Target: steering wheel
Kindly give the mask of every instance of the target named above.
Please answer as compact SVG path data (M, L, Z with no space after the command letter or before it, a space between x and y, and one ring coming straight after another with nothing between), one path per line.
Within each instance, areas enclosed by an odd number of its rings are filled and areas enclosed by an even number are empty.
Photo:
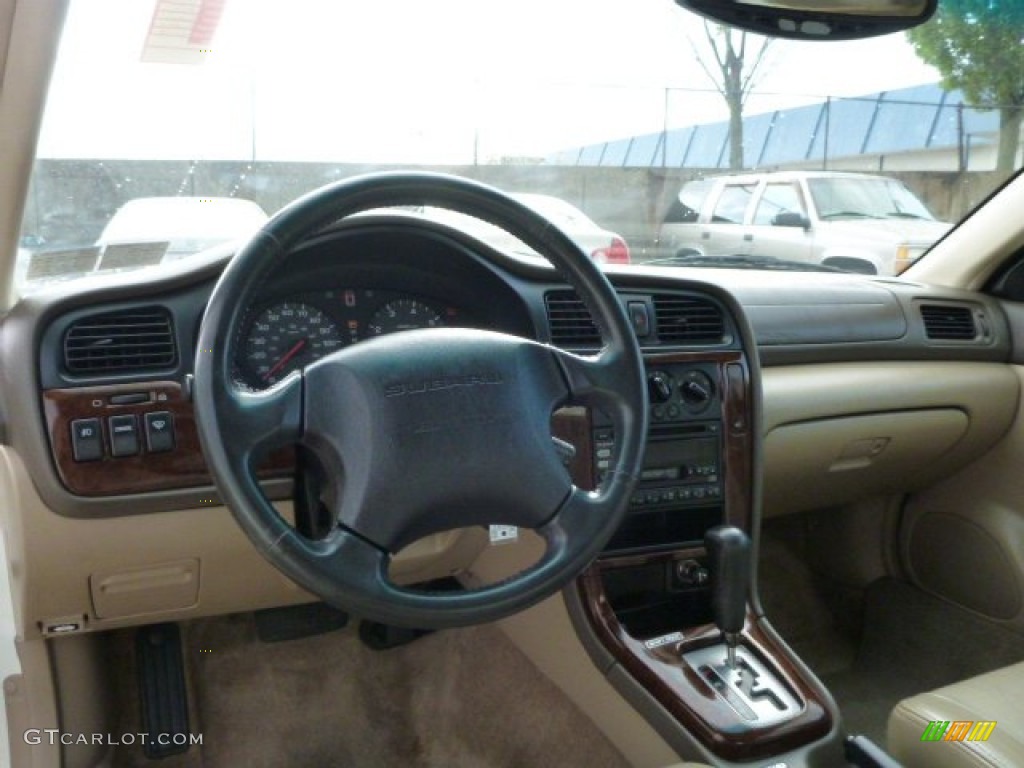
M598 268L567 236L534 211L489 186L455 177L428 173L381 173L343 180L302 197L279 212L231 260L214 289L202 321L195 364L194 405L203 452L218 489L242 529L271 563L314 595L359 616L399 626L443 628L493 621L527 607L554 593L587 566L619 527L641 466L648 406L642 359L634 333L612 286ZM362 211L400 205L447 207L500 226L549 259L579 292L600 328L604 346L595 356L579 356L532 340L484 330L445 328L413 330L373 339L334 352L263 391L251 391L236 380L234 359L247 306L294 246L339 219ZM546 541L546 553L531 567L500 583L464 591L434 592L395 585L387 573L391 555L422 536L456 528L490 524L514 525L534 530ZM279 515L257 483L253 459L267 449L297 443L314 452L338 488L325 499L335 525L322 540L304 537ZM611 468L596 491L574 486L550 435L552 411L569 402L598 407L611 418L617 439Z

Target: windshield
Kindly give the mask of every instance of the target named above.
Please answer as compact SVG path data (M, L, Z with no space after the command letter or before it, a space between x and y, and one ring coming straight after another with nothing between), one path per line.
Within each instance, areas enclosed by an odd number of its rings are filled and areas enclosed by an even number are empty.
M859 217L881 219L888 218L907 218L933 221L933 217L922 202L911 193L899 180L843 177L839 178L813 178L808 180L809 189L820 219L829 219Z
M72 0L52 81L21 233L16 279L21 291L111 270L171 268L208 248L245 239L286 203L321 185L370 171L417 168L464 175L499 187L555 221L598 263L771 268L784 263L793 278L823 268L886 275L899 274L1020 165L1020 85L975 42L951 39L963 25L939 24L943 14L960 13L953 2L919 30L863 41L826 44L771 40L713 25L665 0L526 0L510 5L457 0L338 3L321 0ZM983 44L986 25L1006 24L996 12L978 12L968 26ZM522 250L486 227L465 229L514 255ZM972 62L972 77L963 76L962 57ZM461 219L437 215L452 227Z

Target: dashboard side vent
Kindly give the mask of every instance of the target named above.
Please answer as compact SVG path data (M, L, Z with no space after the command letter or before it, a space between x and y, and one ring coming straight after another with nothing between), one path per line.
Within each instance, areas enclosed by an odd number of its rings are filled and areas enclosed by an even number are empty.
M658 338L663 343L718 344L725 342L725 324L721 309L711 302L701 299L666 294L653 296Z
M165 308L153 306L136 308L87 316L74 322L64 334L64 360L67 371L77 374L91 374L112 373L168 368L177 364L177 351L171 315Z
M595 347L601 344L600 334L593 320L590 312L576 293L572 291L550 291L545 296L545 302L552 343L560 347L570 348Z
M920 309L925 328L927 338L935 340L970 341L977 337L977 330L972 310L965 306L939 305L922 305Z

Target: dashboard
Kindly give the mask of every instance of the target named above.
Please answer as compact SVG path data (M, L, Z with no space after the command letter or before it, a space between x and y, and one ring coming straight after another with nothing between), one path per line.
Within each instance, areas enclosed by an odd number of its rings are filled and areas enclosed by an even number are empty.
M27 408L7 408L9 435L34 459L35 482L51 509L73 517L95 517L194 507L217 500L202 458L192 412L190 382L202 314L226 257L213 255L158 278L130 274L26 298L3 325L7 359L36 360L29 377L12 377L12 388ZM746 273L740 271L651 268L608 271L629 313L651 371L652 431L661 438L651 453L672 454L672 430L712 429L730 406L730 391L750 408L757 404L761 385L758 362L770 366L887 360L1002 361L1009 355L1009 335L1000 306L992 300L895 281L826 274ZM399 331L447 326L475 327L531 338L576 351L596 350L600 337L579 297L548 267L511 258L450 227L404 216L364 216L321 233L293 250L267 278L231 342L237 382L258 391L334 350ZM290 458L276 455L263 469L271 496L288 497ZM694 506L694 499L641 495L635 501L649 511ZM690 488L671 468L649 475L677 494ZM609 451L609 435L591 433L587 450ZM592 482L599 479L602 457L593 456L586 466ZM702 493L726 494L718 480L702 486ZM709 410L691 407L691 395L712 404ZM741 388L729 361L747 371ZM701 451L705 458L717 455L706 443ZM952 322L953 335L945 339L941 332ZM936 317L940 336L931 336Z
M639 680L662 679L658 647L644 645L683 624L697 628L709 624L703 534L721 522L756 532L758 518L922 487L984 455L1013 422L1020 384L1006 364L1014 354L1007 311L997 299L978 294L852 275L772 273L642 266L607 270L643 351L651 408L644 462L624 522L593 568L580 578L580 610L604 648ZM19 548L28 553L21 611L40 634L103 629L309 601L310 596L270 569L227 513L208 472L198 437L191 384L203 314L230 252L183 261L162 274L126 274L84 281L25 298L0 325L4 439L13 448L0 466L19 493ZM319 233L284 255L241 314L237 338L226 339L238 385L261 391L323 356L391 334L441 327L471 327L515 335L580 353L597 351L601 335L573 287L547 265L512 258L448 226L405 216L360 216ZM599 485L617 446L613 427L599 410L572 403L552 414L552 435L567 445L566 470L581 489ZM421 550L394 555L395 574L409 583L467 572L489 546L486 528L439 533ZM264 456L258 472L263 489L285 518L299 519L302 457L289 449ZM828 729L827 698L794 676L793 688L812 705L791 725L788 738L810 741ZM702 700L681 718L691 733L720 716ZM669 673L650 693L669 709L685 695ZM767 658L787 658L768 631L754 638Z

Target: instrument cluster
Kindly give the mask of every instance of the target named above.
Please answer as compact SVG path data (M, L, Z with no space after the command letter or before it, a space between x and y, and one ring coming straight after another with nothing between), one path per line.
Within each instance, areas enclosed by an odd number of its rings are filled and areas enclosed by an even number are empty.
M288 375L345 346L382 335L414 329L466 325L468 321L459 308L436 300L394 290L360 289L332 289L301 293L263 303L253 308L244 322L236 362L239 378L254 389L266 389Z

